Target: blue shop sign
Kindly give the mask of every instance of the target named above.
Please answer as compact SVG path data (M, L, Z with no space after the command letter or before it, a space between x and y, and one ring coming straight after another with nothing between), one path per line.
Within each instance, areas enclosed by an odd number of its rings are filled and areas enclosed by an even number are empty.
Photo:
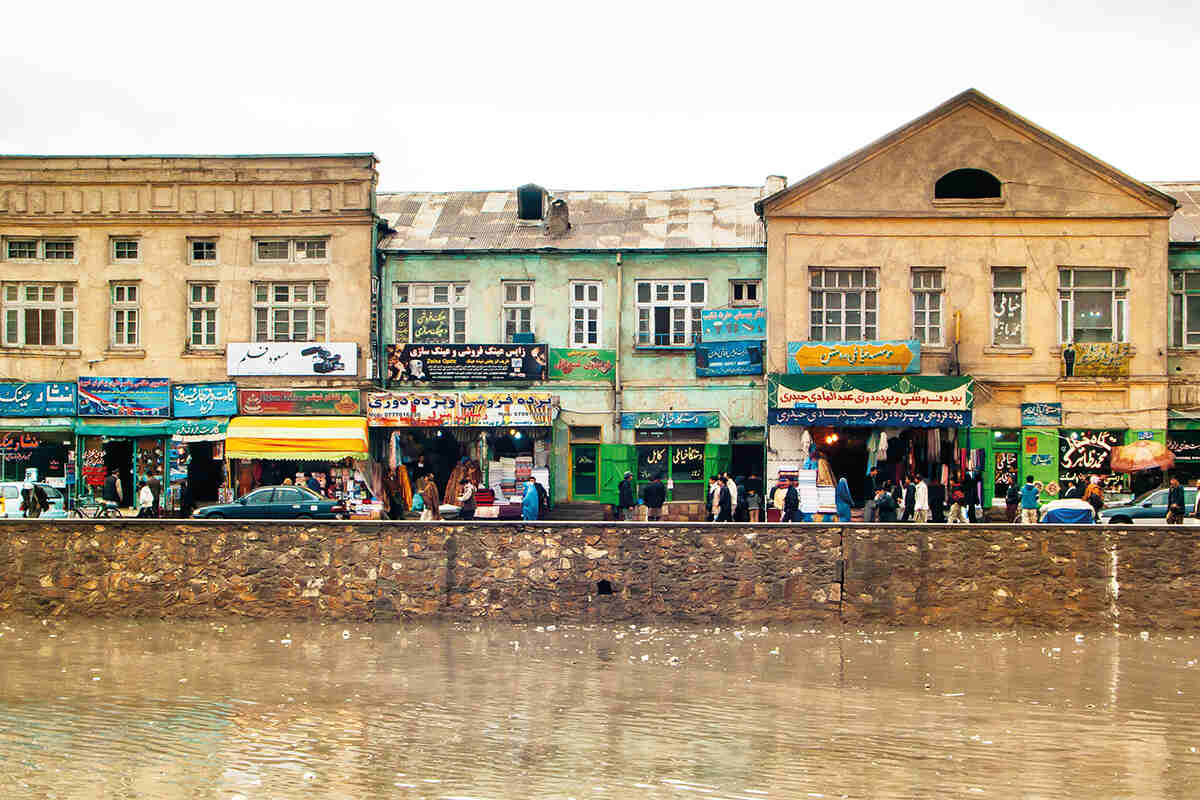
M67 382L38 382L34 383L0 383L0 417L29 417L76 416L76 391L75 384Z
M1021 427L1062 427L1062 404L1045 402L1043 403L1022 403L1020 407L1021 411Z
M704 428L718 428L720 424L718 412L712 411L690 412L645 412L621 413L621 428L626 429L664 429L683 428L687 429Z
M236 384L230 382L226 383L196 384L175 384L172 388L173 413L176 418L219 416L234 416L238 413Z
M862 409L796 408L768 408L768 424L816 426L906 427L971 427L972 411L938 410Z
M702 341L707 343L761 339L766 339L766 312L764 308L754 308L706 309L701 311L701 327Z
M171 397L168 378L82 377L78 378L78 416L154 417L169 418Z
M713 344L707 343L697 343L695 349L696 377L707 377L731 375L763 375L763 354L761 341L731 341Z

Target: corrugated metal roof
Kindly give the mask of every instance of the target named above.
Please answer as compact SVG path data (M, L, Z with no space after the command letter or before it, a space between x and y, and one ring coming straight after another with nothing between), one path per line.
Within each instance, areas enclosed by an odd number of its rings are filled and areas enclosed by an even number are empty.
M564 236L550 235L542 225L517 224L516 191L379 193L377 210L394 232L381 239L381 249L397 251L462 250L598 250L737 249L765 247L764 229L754 210L754 204L763 194L761 187L711 187L647 192L615 191L576 191L550 192L550 198L566 200L571 226Z
M1157 182L1150 184L1158 189L1171 195L1179 202L1180 206L1170 220L1170 241L1175 242L1200 242L1200 181L1188 181L1184 182Z

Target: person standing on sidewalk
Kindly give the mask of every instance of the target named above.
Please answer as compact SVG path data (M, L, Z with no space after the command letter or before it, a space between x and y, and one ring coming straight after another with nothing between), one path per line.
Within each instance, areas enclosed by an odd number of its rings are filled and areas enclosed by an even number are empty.
M652 482L643 489L643 499L647 508L648 521L660 521L662 510L666 497L666 489L661 480L661 475L655 474Z
M921 477L916 484L914 492L914 502L912 508L912 520L917 523L925 523L930 521L930 509L929 488L924 477Z
M1040 491L1035 485L1033 475L1028 475L1025 483L1021 489L1021 509L1020 520L1022 524L1034 524L1038 522L1039 499Z
M621 521L631 521L633 518L633 513L636 503L632 478L632 472L626 471L618 487L618 510Z
M1185 497L1183 488L1180 484L1177 478L1171 478L1168 494L1166 524L1182 524L1183 522Z

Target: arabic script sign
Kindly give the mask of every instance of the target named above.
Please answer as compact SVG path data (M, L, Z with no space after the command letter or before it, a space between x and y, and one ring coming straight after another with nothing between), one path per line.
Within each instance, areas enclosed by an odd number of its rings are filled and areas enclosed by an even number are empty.
M1022 403L1020 407L1022 427L1058 427L1062 425L1062 403Z
M1132 352L1131 345L1124 343L1077 343L1064 346L1062 353L1063 377L1123 377L1129 375Z
M460 409L464 426L494 426L519 425L548 426L552 424L554 416L554 396L547 393L461 393L460 398Z
M701 311L701 325L702 341L706 343L766 339L766 310L760 307L754 308L707 309Z
M715 428L720 427L719 414L715 411L698 411L694 412L669 411L665 412L647 412L621 413L621 425L622 429Z
M1194 464L1200 463L1200 431L1182 430L1170 430L1167 434L1167 447L1175 455L1177 464L1183 463Z
M184 418L214 416L234 416L237 412L237 391L234 383L214 383L212 384L176 384L172 386L173 413L176 418Z
M1111 472L1110 463L1111 451L1122 443L1123 432L1118 430L1077 430L1063 432L1059 441L1059 482L1063 492L1080 479L1088 480L1093 475L1099 475L1105 491L1122 491L1124 484L1123 476Z
M560 379L581 380L594 380L611 382L615 381L615 366L616 354L614 349L571 349L549 348L549 379L554 380Z
M240 410L243 415L356 415L361 413L360 392L355 389L306 390L302 389L240 389L238 396Z
M76 387L74 383L64 382L40 382L36 383L0 383L0 417L74 416L76 409Z
M170 401L169 380L165 378L83 377L77 380L78 416L170 417Z
M970 409L969 384L965 384L951 389L937 390L922 388L906 391L889 388L870 391L851 386L839 389L825 386L802 389L792 389L781 385L777 388L775 407L782 409L809 408L822 409L877 410L895 409L904 410L950 410L965 411Z
M696 373L697 377L708 377L730 375L758 375L763 373L762 341L730 341L715 344L699 343L695 346Z
M248 343L230 342L227 347L227 374L231 376L265 376L269 375L353 377L357 375L357 344L352 342L268 342Z
M788 342L787 372L794 374L835 373L918 373L920 369L920 343L916 340L895 340L889 341L839 342Z
M835 409L773 408L768 410L768 424L801 425L860 426L873 427L877 426L930 427L967 427L971 425L972 415L970 411L939 410L919 411L908 411L897 409Z
M380 427L433 427L457 425L461 417L458 411L459 403L458 395L454 393L429 393L389 391L385 392L372 392L367 394L367 416L369 425Z
M543 344L396 344L387 346L389 382L470 381L531 381L546 380L549 348Z

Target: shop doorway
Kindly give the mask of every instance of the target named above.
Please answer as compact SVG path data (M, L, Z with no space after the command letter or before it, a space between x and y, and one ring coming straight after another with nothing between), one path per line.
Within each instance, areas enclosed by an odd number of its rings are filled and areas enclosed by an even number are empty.
M731 444L731 462L729 470L729 474L736 478L749 479L751 475L757 476L760 483L763 477L765 468L765 449L763 444L759 443Z
M223 481L223 466L221 461L214 458L214 444L209 442L188 443L187 480L194 502L216 502L219 498L219 491Z
M133 439L112 439L104 442L104 466L107 473L116 475L120 483L121 493L121 506L127 508L133 506L134 493L133 474Z
M431 430L415 428L397 435L396 449L407 461L410 484L415 492L415 477L413 468L419 456L424 454L427 469L431 471L437 486L439 493L444 493L454 467L463 455L463 450L452 431L440 429Z
M829 463L835 481L845 477L856 508L864 505L864 499L868 458L867 441L871 433L871 428L817 428L813 430L813 444Z

